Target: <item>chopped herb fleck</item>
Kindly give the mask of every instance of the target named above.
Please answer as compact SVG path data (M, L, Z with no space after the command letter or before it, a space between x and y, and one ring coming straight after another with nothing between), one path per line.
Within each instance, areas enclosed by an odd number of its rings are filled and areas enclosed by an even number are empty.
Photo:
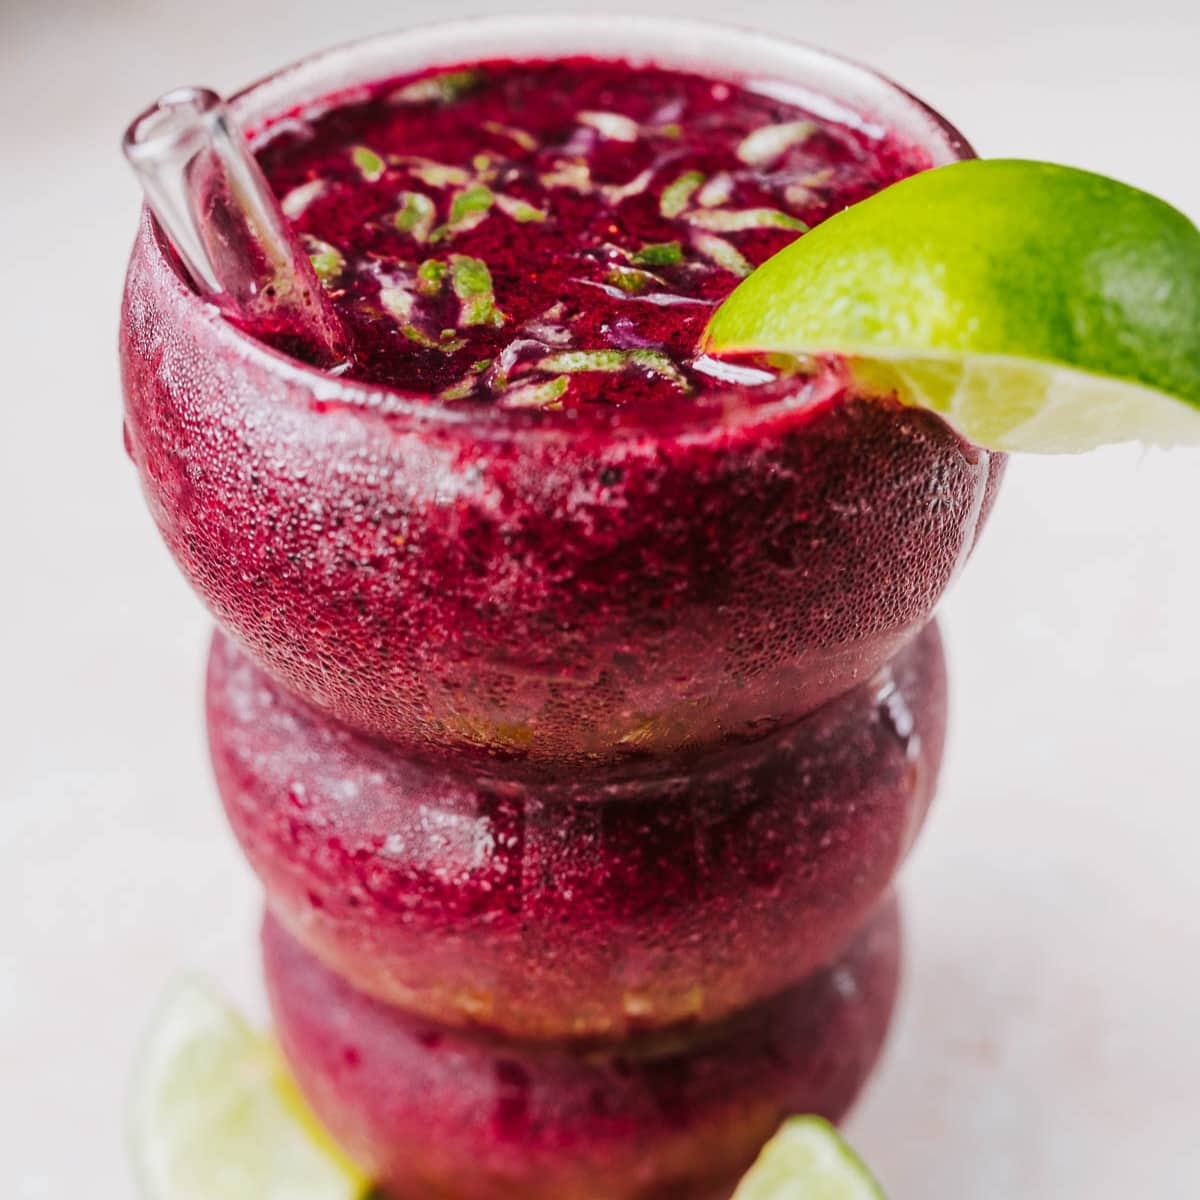
M673 361L665 353L649 350L634 350L628 352L630 362L635 365L674 383L686 392L691 390L686 378Z
M720 172L707 181L699 191L696 198L699 205L703 207L715 207L726 203L732 194L734 180L728 172Z
M444 72L417 80L393 92L389 97L390 101L397 104L450 103L461 98L476 87L483 79L483 72L471 69Z
M466 232L479 226L486 219L496 197L487 186L477 182L456 193L452 199L448 222L434 230L430 237L432 242L440 242L459 233Z
M328 284L340 276L346 268L346 259L338 248L329 243L310 235L303 235L302 240L318 279L324 284Z
M415 299L409 291L402 287L391 285L383 285L380 289L380 302L386 311L399 321L404 322L410 320L415 306Z
M631 267L621 266L616 266L606 274L605 279L608 284L632 295L639 295L662 283L660 279L651 273Z
M498 399L501 406L508 408L541 408L549 410L561 409L561 398L568 388L570 383L569 377L563 374L550 381L520 385L503 392Z
M590 351L566 351L547 356L537 362L538 369L549 372L579 373L588 371L617 372L626 368L628 352L619 350L594 350Z
M663 217L670 219L680 216L688 207L694 193L704 183L704 177L699 171L690 171L680 176L664 189L660 201L660 212Z
M471 373L455 383L443 389L439 394L440 398L447 400L457 400L466 398L475 392L479 384L478 375Z
M610 373L620 372L632 366L639 367L674 383L685 392L690 390L686 378L673 361L663 352L638 349L634 350L602 350L561 352L543 358L536 364L539 370L569 374L591 371Z
M435 214L435 205L432 199L422 193L414 192L405 192L401 194L402 207L395 213L394 222L397 231L411 234L416 241L425 242L429 238Z
M455 400L465 398L475 392L480 383L479 375L491 365L492 359L483 359L473 363L467 375L457 382L442 390L439 394L443 399Z
M733 244L725 239L710 233L697 233L693 239L696 249L706 258L718 266L742 278L748 276L753 270L752 265Z
M471 174L463 168L439 163L426 159L415 158L402 160L409 166L411 174L430 187L456 186L465 186L471 182Z
M647 167L630 181L622 185L602 185L602 191L606 199L613 204L617 204L633 196L639 195L646 191L656 171L653 167Z
M327 181L318 177L289 191L281 202L282 209L286 216L293 220L297 219L314 199L322 193L327 187Z
M433 296L439 293L449 272L449 268L446 263L436 259L427 259L418 269L418 292L425 296Z
M496 205L503 213L519 223L543 222L547 219L548 213L518 198L503 194L496 194L495 199Z
M380 301L387 312L397 320L403 336L416 345L446 354L454 353L466 344L465 339L454 337L454 331L443 331L439 338L430 337L413 322L415 299L410 292L401 287L385 286L380 289Z
M579 123L593 128L604 137L612 140L630 143L636 142L639 135L639 127L636 121L622 114L600 111L582 111L577 116Z
M638 251L632 255L631 261L638 266L661 266L679 264L683 259L683 253L681 243L676 241L661 243L653 243L645 245Z
M485 185L476 183L457 193L452 200L449 215L449 223L455 227L474 214L488 212L495 200L493 192Z
M541 175L540 181L546 188L566 188L580 192L587 192L593 190L589 167L586 162L580 160L557 163L553 171Z
M752 166L766 166L778 159L791 148L807 140L817 129L816 123L810 120L799 120L766 126L752 132L737 147L737 156L743 162Z
M482 122L482 128L488 132L509 139L522 149L528 151L537 150L538 143L534 137L526 131L515 127L506 125L493 121Z
M768 208L755 208L740 210L706 209L696 210L685 214L684 219L690 224L701 229L725 233L759 229L776 228L803 231L808 228L805 222L780 210Z
M460 303L460 326L502 325L506 318L496 305L491 274L487 264L481 259L457 254L451 256L452 287Z
M805 208L822 200L816 189L822 188L830 182L836 173L829 167L805 173L786 185L784 195L788 204L794 208Z
M366 182L373 183L381 179L386 169L386 164L383 158L374 151L364 146L355 146L351 154L354 164Z

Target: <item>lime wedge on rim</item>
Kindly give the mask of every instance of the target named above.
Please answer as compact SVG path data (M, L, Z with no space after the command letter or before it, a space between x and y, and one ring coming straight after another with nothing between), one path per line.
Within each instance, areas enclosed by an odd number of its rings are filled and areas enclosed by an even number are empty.
M186 980L168 996L146 1040L131 1095L130 1132L133 1163L143 1200L357 1200L368 1192L367 1182L339 1151L303 1103L274 1044L254 1031L203 984Z
M702 349L711 354L746 352L844 356L861 386L938 412L967 439L990 449L1068 453L1126 440L1162 445L1200 444L1200 229L1161 199L1105 177L1058 165L1016 160L970 160L926 171L893 185L821 223L755 270L720 306L705 332Z
M735 1192L732 1200L883 1200L883 1192L866 1167L828 1122L814 1115L790 1118L766 1146Z

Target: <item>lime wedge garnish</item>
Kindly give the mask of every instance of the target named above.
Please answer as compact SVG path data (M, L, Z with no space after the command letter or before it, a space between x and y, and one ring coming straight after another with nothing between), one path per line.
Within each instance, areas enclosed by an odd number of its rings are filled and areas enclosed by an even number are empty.
M814 1115L790 1118L765 1147L734 1193L733 1200L883 1200L883 1193L869 1171L828 1122Z
M1082 451L1103 444L1133 440L1163 445L1200 443L1200 230L1178 210L1146 193L1107 178L1067 167L1018 160L975 160L944 166L901 181L822 223L756 269L718 308L704 336L704 351L843 355L860 383L941 413L967 439L992 449L1044 452Z
M299 1095L273 1042L259 1035L202 984L190 981L178 985L165 1001L146 1040L133 1088L130 1131L133 1162L143 1200L357 1200L367 1192L367 1184L321 1129Z

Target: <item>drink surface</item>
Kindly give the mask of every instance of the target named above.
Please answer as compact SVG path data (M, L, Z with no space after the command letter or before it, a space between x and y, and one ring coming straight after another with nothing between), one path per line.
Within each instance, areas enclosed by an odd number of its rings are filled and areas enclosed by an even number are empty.
M513 407L673 404L718 382L694 366L695 344L712 311L742 278L813 223L930 163L926 154L863 122L835 123L788 102L779 86L740 84L662 68L575 58L549 61L489 63L387 81L292 114L268 128L257 153L352 335L354 377L459 401L485 401Z

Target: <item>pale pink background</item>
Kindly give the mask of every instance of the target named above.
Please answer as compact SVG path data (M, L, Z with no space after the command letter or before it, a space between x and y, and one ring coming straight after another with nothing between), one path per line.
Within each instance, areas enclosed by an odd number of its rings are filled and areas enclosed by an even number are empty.
M120 279L138 199L116 151L124 121L163 89L188 82L228 89L321 44L447 11L402 0L204 0L200 3L0 0L0 330L4 401L0 432L0 747L0 1195L28 1200L130 1196L121 1136L122 1093L135 1042L161 987L181 967L209 972L254 1014L262 1010L255 951L258 892L221 821L201 743L199 684L208 624L155 537L121 450L114 340ZM898 1200L1186 1200L1200 1191L1200 771L1200 549L1200 456L1117 450L1084 459L1017 462L983 549L944 610L955 677L954 737L940 804L905 879L912 946L907 989L887 1061L848 1129ZM950 0L641 1L640 10L731 17L848 52L900 78L960 123L983 152L1058 158L1134 180L1200 217L1200 161L1195 153L1200 7L1191 0L1013 0L997 5ZM528 2L528 9L594 9L596 5Z

